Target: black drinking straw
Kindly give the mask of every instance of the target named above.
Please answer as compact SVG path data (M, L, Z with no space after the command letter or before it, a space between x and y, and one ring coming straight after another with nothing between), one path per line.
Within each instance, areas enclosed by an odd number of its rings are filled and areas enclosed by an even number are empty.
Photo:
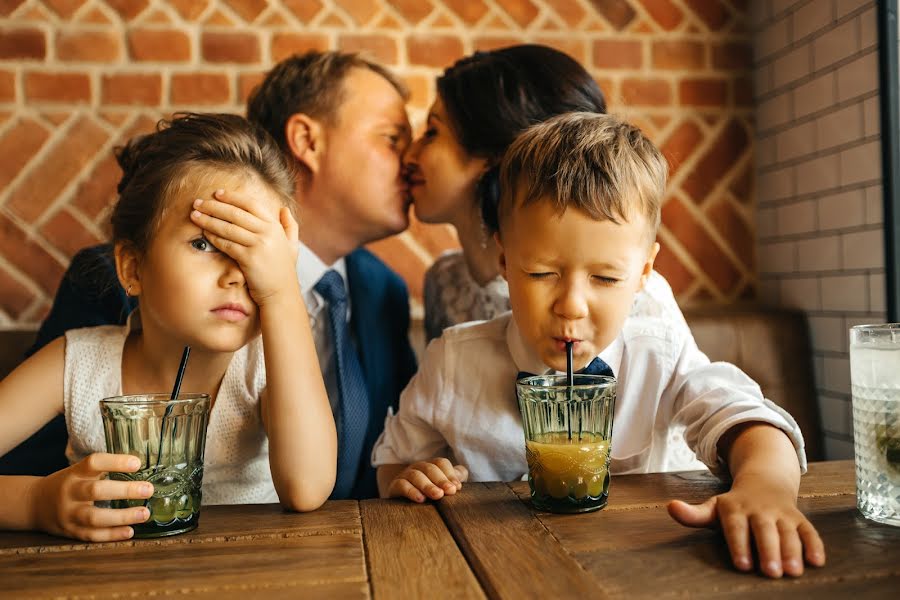
M571 441L572 437L571 414L573 397L572 396L573 392L572 388L574 384L573 361L573 341L566 341L567 365L567 411L568 417L567 421L568 429L568 439Z
M190 354L191 347L187 344L184 348L176 378L170 399L176 401L179 394L188 359ZM167 414L168 416L168 409Z
M170 397L170 401L175 401L178 397L186 368L186 366L190 353L190 345L185 345L172 392ZM160 428L160 436L158 448L158 453L156 467L159 467L161 459L164 434L167 421L175 405L171 403L166 408Z

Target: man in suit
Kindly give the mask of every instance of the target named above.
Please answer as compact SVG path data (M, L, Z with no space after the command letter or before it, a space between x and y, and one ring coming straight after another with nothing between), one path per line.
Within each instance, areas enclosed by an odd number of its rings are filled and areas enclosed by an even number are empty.
M297 171L295 198L300 218L300 249L297 272L310 315L320 363L338 427L339 463L334 498L357 498L377 496L375 473L370 464L371 448L380 433L389 407L396 407L399 395L417 367L408 339L409 307L405 282L361 245L404 231L408 224L407 188L401 172L401 156L411 137L405 106L407 91L387 70L356 55L334 52L312 52L291 57L276 65L249 99L247 117L269 131ZM71 328L123 323L136 304L119 286L108 245L79 251L64 276L51 311L40 330L33 352ZM0 472L14 473L12 466L30 463L30 473L44 474L65 466L66 425L59 417L0 461Z

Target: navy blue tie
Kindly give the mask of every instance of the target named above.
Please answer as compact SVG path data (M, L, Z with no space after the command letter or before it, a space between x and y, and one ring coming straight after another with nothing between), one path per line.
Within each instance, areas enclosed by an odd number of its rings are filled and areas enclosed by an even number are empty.
M368 426L369 408L365 381L360 361L353 343L347 318L348 301L343 279L335 270L328 270L313 288L328 303L328 312L336 359L338 388L340 400L341 424L338 440L338 465L336 482L331 499L349 499L355 484L363 446Z
M576 374L599 375L614 377L614 374L610 366L604 361L598 357L596 357L583 369L579 371L576 371ZM522 371L518 373L517 379L533 376L535 374Z

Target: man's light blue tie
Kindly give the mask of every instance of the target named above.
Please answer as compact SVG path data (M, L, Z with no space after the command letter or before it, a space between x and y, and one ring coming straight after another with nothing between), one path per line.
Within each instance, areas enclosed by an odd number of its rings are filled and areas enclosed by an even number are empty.
M350 498L356 479L363 446L368 426L369 408L365 381L359 358L353 343L347 318L348 301L343 279L335 270L328 270L313 288L328 303L328 312L336 359L338 388L340 400L341 422L338 441L338 463L336 485L330 498L341 499Z
M614 377L614 374L610 366L604 361L598 357L596 357L583 369L579 371L576 371L576 374L599 375ZM526 377L533 376L534 374L522 371L518 373L517 380Z

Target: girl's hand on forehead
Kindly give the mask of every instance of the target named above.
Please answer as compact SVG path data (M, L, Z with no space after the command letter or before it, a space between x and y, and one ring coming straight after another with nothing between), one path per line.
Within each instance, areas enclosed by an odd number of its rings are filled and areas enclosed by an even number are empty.
M281 206L277 213L272 211L272 198L263 199L232 191L219 189L215 191L211 200L196 199L190 217L193 223L202 229L208 241L235 261L243 272L251 298L260 306L287 293L295 293L297 288L295 267L298 249L297 244L299 231L297 223L287 207Z

